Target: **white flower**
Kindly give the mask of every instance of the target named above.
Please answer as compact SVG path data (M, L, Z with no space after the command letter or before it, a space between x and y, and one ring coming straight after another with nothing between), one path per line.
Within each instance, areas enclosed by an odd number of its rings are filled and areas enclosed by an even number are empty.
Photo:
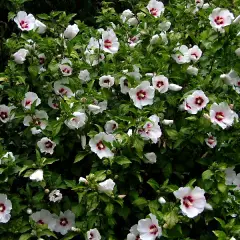
M234 179L233 181L233 185L237 185L236 186L235 190L240 190L240 173L238 173Z
M209 16L210 23L214 30L222 32L226 31L222 28L231 24L234 18L233 14L228 10L227 9L215 8L211 14Z
M67 58L64 58L61 62L61 64L59 64L59 67L63 75L64 76L68 76L72 75L72 70L73 70L71 66L72 66L72 62Z
M234 171L234 167L230 167L226 169L225 170L225 176L226 174L225 183L227 185L232 185L234 180L236 177L236 172Z
M155 34L155 36L154 34L150 40L150 44L152 45L157 43L159 39L159 35L157 34Z
M176 53L172 55L172 57L176 62L176 63L180 64L189 63L191 59L190 58L189 54L190 54L188 47L186 45L182 45L182 46L175 48L174 50Z
M23 64L26 59L26 57L29 51L25 49L21 48L23 49L19 49L16 53L13 54L14 60L17 64Z
M61 95L62 97L67 96L65 97L71 98L73 95L74 97L74 95L71 89L70 88L65 86L64 84L68 84L70 82L66 79L67 80L63 79L65 80L61 80L54 82L54 90L57 95Z
M78 129L82 127L86 124L87 118L86 114L83 112L74 112L72 115L74 116L69 119L70 120L65 120L65 124L71 129Z
M7 195L5 194L0 194L0 223L7 223L9 221L11 217L10 213L12 209L12 205L11 201L7 199Z
M169 84L168 89L172 91L180 91L182 88L183 87L176 84Z
M81 138L81 145L84 150L86 147L86 136L85 135L81 135L80 140Z
M114 33L113 29L108 29L108 30L103 32L102 35L101 46L103 50L104 51L113 54L117 52L118 52L119 46L118 38L117 38L115 33Z
M38 55L39 63L41 65L43 65L45 63L46 57L44 53L42 53Z
M240 77L239 77L237 72L236 71L231 69L229 73L220 75L220 78L224 80L227 85L233 86L235 86L233 85L238 86L238 82L240 81Z
M235 240L237 239L233 237L232 236L230 240Z
M235 50L235 54L239 57L240 57L240 48L239 48Z
M10 121L14 118L14 113L10 112L16 107L12 106L9 107L5 105L0 105L0 121L4 123L6 123Z
M108 121L107 121L104 127L104 128L107 134L108 133L109 134L114 132L118 127L118 123L116 121L112 120Z
M71 228L75 226L75 214L69 210L68 210L63 213L64 212L60 212L60 216L57 218L56 223L54 230L56 232L58 232L62 234L63 235L67 234L67 233Z
M161 137L162 133L160 126L158 125L159 121L159 117L155 115L153 115L148 118L150 120L146 122L142 129L138 129L140 130L138 131L142 138L147 140L150 139L151 139L153 143L157 143L159 138Z
M157 159L157 157L155 153L153 152L149 152L151 153L147 153L143 155L145 156L147 160L146 163L152 163L150 164L156 163Z
M158 200L159 203L161 204L165 204L166 202L166 200L162 197L161 196Z
M16 14L18 15L14 18L14 22L19 26L17 27L23 31L29 31L33 29L34 29L35 23L35 19L33 15L32 14L28 14L27 16L27 13L23 11L20 11Z
M198 68L191 66L190 65L187 69L187 73L190 75L197 76L198 74Z
M96 114L101 113L107 109L107 101L103 101L98 103L97 100L95 104L92 104L88 105L88 107L89 111L93 113L94 114Z
M77 24L72 24L74 25L68 25L68 26L64 32L64 37L70 40L74 38L78 33L79 32L79 28L78 28Z
M213 148L217 145L217 141L216 137L212 136L212 134L210 133L208 133L208 138L205 139L206 144L211 148Z
M105 192L109 193L113 191L115 184L115 183L112 179L108 179L104 181L100 183L99 182L98 189L100 192Z
M159 25L159 28L160 30L165 32L169 30L171 26L171 22L167 21L163 22L162 21Z
M59 101L55 98L49 97L48 101L48 105L52 108L55 109L59 109L59 102L58 104Z
M164 11L164 4L160 1L154 0L150 0L147 6L147 10L148 9L150 14L154 16L156 19L156 17L160 17L160 16Z
M31 215L32 214L32 210L33 209L29 208L26 210L27 214Z
M140 38L140 34L136 34L138 35L133 36L128 39L129 46L132 48L136 46L137 44L141 42Z
M138 231L137 228L138 225L137 224L133 225L130 229L130 232L127 236L127 240L140 240L140 236Z
M88 232L87 230L87 240L101 240L101 236L99 232L96 228L92 229L91 228Z
M159 91L157 92L164 93L168 91L169 81L168 83L168 78L163 75L157 75L159 76L154 76L152 79L152 84L155 89Z
M196 45L193 46L193 47L189 49L189 54L190 60L192 60L194 62L198 61L202 55L202 52L200 48Z
M56 202L61 201L62 197L62 195L60 191L61 190L56 189L52 191L49 195L49 201Z
M154 88L152 87L148 81L143 81L142 83L135 88L131 88L129 92L129 95L132 100L133 100L134 104L137 108L142 109L142 107L147 105L151 105L153 104L154 92Z
M34 29L35 30L37 30L37 33L42 34L44 34L46 31L47 26L45 24L38 20L35 20Z
M113 77L109 75L105 76L107 75L105 75L99 78L99 85L104 88L109 88L113 86L114 84L114 77Z
M186 111L191 114L197 114L197 112L203 110L201 109L205 108L209 101L209 100L206 96L203 91L199 90L197 90L192 93L192 94L187 97L184 103L184 107Z
M133 133L133 130L131 129L129 129L127 133L128 136L131 137Z
M180 207L184 215L186 215L190 218L194 218L195 217L204 211L205 205L206 205L206 201L205 196L204 197L205 192L204 190L198 187L196 187L193 189L192 189L189 187L182 187L178 189L179 190L173 192L176 198L181 200L181 205Z
M39 169L35 171L30 175L29 179L30 177L30 181L31 180L38 182L43 180L43 170Z
M15 157L12 152L8 152L4 154L0 159L0 163L1 165L3 160L5 163L6 159L7 161L12 160L10 161L15 161Z
M97 154L100 159L104 158L105 157L113 157L114 155L114 154L108 147L104 145L104 141L110 144L115 140L114 136L110 134L107 134L103 132L100 133L96 135L89 141L89 145L91 149L91 151Z
M127 23L131 26L137 26L138 24L139 23L137 18L135 17L131 17L133 18L128 19Z
M207 3L203 4L203 7L201 8L206 9L207 9L211 6Z
M90 79L90 74L88 70L81 70L78 77L81 81L83 83L88 82L91 78Z
M164 119L162 122L163 125L172 125L174 122L174 120L172 120Z
M149 214L150 218L144 219L139 220L138 222L137 229L139 233L140 237L140 239L145 240L154 240L162 235L162 230L160 226L158 225L158 221L155 215L151 214Z
M86 178L80 177L79 179L79 183L83 183L88 184L88 182Z
M41 101L38 97L36 93L32 92L27 92L25 95L25 97L22 102L22 106L26 109L31 109L32 104L35 103L35 106L38 106L41 102Z
M125 22L127 22L125 21L134 16L133 12L131 10L127 9L128 10L124 10L121 15L120 17L123 23Z
M127 94L129 91L130 90L128 86L128 81L126 77L121 77L120 80L120 87L121 91L123 94Z
M167 45L168 43L167 34L163 32L161 32L160 35L164 44Z
M233 111L231 109L227 103L225 102L223 102L219 104L215 103L213 103L210 108L210 115L211 121L215 126L216 124L218 125L223 129L227 128L228 126L232 126L233 122L234 124L234 119L238 120L238 115Z
M41 152L42 153L46 153L53 154L55 146L56 146L56 143L52 141L48 138L47 137L43 137L40 141L37 142L37 146L38 146Z
M204 3L204 0L195 0L196 6L200 8L202 8Z

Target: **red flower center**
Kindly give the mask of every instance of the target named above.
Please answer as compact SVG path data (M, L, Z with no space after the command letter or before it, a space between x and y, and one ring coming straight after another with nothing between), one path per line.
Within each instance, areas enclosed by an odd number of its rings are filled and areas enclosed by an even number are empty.
M201 97L197 97L195 100L195 104L201 106L204 102L203 98Z
M139 91L138 91L136 95L137 95L138 100L144 100L146 97L146 92L142 90L141 90Z
M42 125L41 124L41 122L39 118L33 118L33 123L38 126Z
M164 86L164 82L162 81L158 81L156 85L157 88L162 88L160 87Z
M158 12L159 11L155 8L151 8L150 11L150 13L154 16L156 16Z
M223 112L218 112L215 114L215 117L218 121L222 121L224 119L224 115Z
M48 148L52 148L53 147L53 143L51 141L47 141L45 144L45 147Z
M191 53L191 56L195 56L196 60L198 58L198 54L196 53Z
M190 208L188 207L192 206L193 201L194 201L192 197L193 196L185 196L183 199L183 203L186 208Z
M219 16L217 16L214 20L214 21L217 25L221 25L224 24L224 18Z
M97 144L98 151L99 150L104 150L105 148L105 146L102 141L99 141Z
M133 43L135 43L137 39L137 37L133 36L135 37L130 38L130 42Z
M69 74L70 73L70 69L66 68L65 69L64 67L63 72Z
M32 102L30 100L26 100L25 105L26 106L31 105Z
M8 113L6 112L0 112L0 118L4 120L5 119L8 117Z
M40 219L40 221L39 219L37 223L43 225L44 223L44 221Z
M154 225L151 225L149 229L150 229L150 233L154 235L156 235L158 233L158 229L156 225L152 224Z
M124 83L124 86L128 87L128 80L126 78L123 83Z
M108 39L107 38L104 42L104 47L109 49L110 48L112 47L112 41Z
M112 125L112 130L116 129L117 125L115 124Z
M43 57L40 57L39 60L39 64L42 64L40 65L44 64L45 60Z
M0 212L2 212L2 213L6 210L6 206L2 203L0 203Z
M28 23L26 21L22 20L21 19L20 26L24 29L28 28Z
M63 94L61 95L66 95L67 94L67 90L63 88L61 88L60 90L59 88L59 93Z
M61 218L60 220L60 224L61 226L65 226L68 225L68 220L65 218Z
M209 137L207 142L211 145L215 142L212 136Z
M109 79L105 79L103 82L107 84L111 83L110 82L110 80Z
M135 240L140 240L140 236L138 235L137 235Z
M93 233L90 233L90 237L89 240L92 240L94 237Z

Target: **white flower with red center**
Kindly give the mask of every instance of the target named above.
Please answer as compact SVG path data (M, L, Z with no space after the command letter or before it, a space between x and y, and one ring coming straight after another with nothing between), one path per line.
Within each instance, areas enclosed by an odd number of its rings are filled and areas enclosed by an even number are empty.
M87 119L87 115L83 112L74 112L72 117L68 120L65 120L65 124L71 129L78 129L82 127L86 124Z
M67 234L68 231L72 229L71 228L75 226L75 214L69 210L68 210L63 213L64 212L60 212L60 216L56 219L56 224L54 230L54 231L62 234L63 235Z
M30 180L38 182L43 180L43 170L41 169L39 169L35 171L29 176Z
M112 179L108 179L98 184L98 190L101 192L111 193L113 191L115 184L115 183Z
M206 95L205 95L203 91L199 90L197 90L192 93L192 94L187 97L184 103L184 107L186 111L191 114L197 114L197 112L203 110L201 109L205 108L209 101L209 100Z
M26 109L31 109L32 104L34 103L36 107L37 106L41 103L41 101L38 97L36 93L32 92L27 92L25 95L25 97L22 102L22 106Z
M147 10L148 9L150 14L154 16L155 18L160 17L160 16L164 11L164 4L160 1L154 0L150 0L150 1L147 6Z
M44 65L45 63L46 57L44 53L42 53L38 55L39 63L40 65Z
M77 24L72 24L74 25L68 25L68 26L64 32L64 37L70 40L74 38L78 33L79 32L79 28L78 28Z
M228 185L232 185L234 180L236 177L236 172L234 171L234 167L230 167L226 169L225 170L225 184Z
M193 47L189 49L189 54L190 60L192 60L194 62L198 61L201 57L202 56L202 52L200 48L196 45L193 46Z
M210 132L208 135L208 138L205 139L206 144L211 148L213 148L217 145L217 141L216 137L212 136L212 135Z
M127 236L127 240L140 240L140 234L137 229L137 226L139 225L136 224L134 225L130 228L130 232Z
M104 51L113 54L117 52L118 52L119 46L118 38L117 38L115 33L114 33L113 29L108 29L108 30L103 32L102 35L101 46L103 50Z
M150 120L148 121L147 121L143 127L144 128L139 129L138 132L141 136L142 138L146 140L151 139L153 143L157 143L159 138L161 137L162 133L161 129L159 125L159 117L155 115L153 115L148 118Z
M23 49L19 49L16 53L13 54L14 60L17 64L23 64L26 59L26 57L29 51L25 49L21 48Z
M23 31L29 31L33 29L34 29L35 23L35 19L33 15L31 14L27 14L27 13L23 11L20 11L16 14L18 15L14 18L14 22L19 26L17 27Z
M172 55L172 57L176 62L176 63L180 64L189 63L190 61L189 50L187 46L185 45L183 45L174 49L175 53L175 54Z
M39 110L35 110L35 115L28 115L24 117L24 121L23 122L24 126L27 126L34 125L36 129L36 127L41 129L40 132L46 128L47 124L48 116L46 112L42 110L38 111Z
M196 6L200 8L203 7L204 1L205 0L195 0Z
M11 112L15 107L13 106L7 107L9 106L4 105L0 105L0 121L4 123L6 123L10 121L14 118L15 114Z
M140 237L140 239L145 240L154 240L162 235L162 230L158 223L158 221L155 215L151 214L149 214L150 218L144 219L139 220L138 222L137 229L139 233Z
M215 8L211 14L209 16L210 23L214 30L222 32L225 32L224 27L230 25L234 19L234 15L228 10L227 9Z
M135 47L135 46L141 42L140 38L140 34L136 34L138 35L133 36L128 39L128 43L131 48Z
M68 87L63 84L69 84L69 81L66 79L63 80L61 80L54 82L54 90L56 94L61 96L64 97L64 96L70 98L75 95L73 94L72 90Z
M181 200L181 205L180 207L184 215L187 215L187 217L192 218L196 217L198 215L203 212L206 204L206 200L205 195L204 197L205 192L204 190L198 187L196 187L193 189L192 189L189 187L182 187L177 190L173 192L176 198Z
M5 194L0 194L0 223L6 223L10 220L11 216L10 213L12 209L12 204L10 200L8 198L7 200L7 195Z
M89 141L89 145L91 149L91 151L97 154L100 159L104 158L105 156L106 158L113 157L114 155L114 153L106 146L104 142L107 142L108 144L112 144L112 143L115 139L113 135L104 133L105 132L100 132L100 133L96 135Z
M38 32L36 33L43 34L46 32L47 26L45 24L38 20L35 20L34 29L35 30Z
M223 129L233 125L235 119L238 120L238 116L229 106L226 102L223 102L219 104L215 103L212 104L210 110L210 117L211 121L215 126L216 124L218 125Z
M107 101L103 101L101 102L95 101L94 104L92 104L88 105L88 110L94 114L95 115L99 113L101 113L107 109Z
M99 232L96 228L92 229L91 228L88 232L87 230L87 240L101 240L101 236Z
M34 213L30 216L33 220L34 221L39 224L41 225L45 224L49 226L48 227L52 232L56 224L56 220L52 214L47 210L44 209L40 209L42 210Z
M131 88L129 92L129 95L132 100L133 100L134 104L137 108L142 109L143 106L152 105L153 103L154 93L155 95L154 87L150 86L150 83L147 81L143 81L142 83L135 88Z
M168 78L163 75L157 75L159 76L154 76L152 79L152 84L153 86L158 92L163 93L167 92L168 91L169 81L168 83Z
M51 108L55 109L59 109L59 100L58 100L55 98L49 97L48 100L48 104Z
M233 185L237 185L236 186L235 190L240 190L240 173L238 173L234 179L233 181Z
M121 93L126 94L129 92L130 88L127 86L129 86L128 81L126 77L121 77L120 80L120 85Z
M64 58L61 62L61 64L59 64L59 67L63 75L64 76L68 76L72 75L72 72L73 70L71 66L72 66L72 62L67 58Z
M99 78L99 85L103 88L109 88L113 86L114 85L114 81L115 81L114 77L113 77L109 75L105 76L103 76Z
M112 120L108 121L107 121L104 127L105 130L107 134L113 133L117 128L118 130L118 123L116 121Z
M52 191L49 195L49 201L54 202L60 202L62 198L62 192L61 194L60 190L56 189Z
M41 152L42 153L46 153L53 154L54 150L55 146L56 148L56 143L52 141L48 138L47 137L43 137L40 141L37 142L37 146L38 146Z
M151 153L147 153L143 155L145 156L147 160L146 159L146 163L150 163L151 164L156 163L157 159L157 157L155 153L153 152L149 152Z
M91 80L90 74L88 70L81 70L78 77L82 83L85 83Z

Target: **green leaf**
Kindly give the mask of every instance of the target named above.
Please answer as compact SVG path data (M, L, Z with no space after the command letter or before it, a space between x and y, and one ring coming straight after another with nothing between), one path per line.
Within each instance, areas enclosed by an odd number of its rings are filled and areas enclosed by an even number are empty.
M212 175L213 177L213 172L211 170L207 170L202 173L202 178L203 180L207 180L211 178Z
M116 157L114 160L117 164L122 165L131 164L131 162L127 157L123 156L118 156L120 157Z
M164 215L163 219L166 221L166 227L170 229L174 227L178 222L179 218L178 220L178 215L176 211L172 211Z
M176 140L178 137L178 132L176 130L172 129L165 129L165 130L167 134L171 139Z
M32 79L35 80L37 78L39 70L39 67L37 66L32 65L28 67L28 70Z
M20 240L27 240L31 238L32 236L33 238L32 234L28 233L24 234L22 234L19 239Z
M114 205L110 203L108 203L104 211L107 216L111 216L113 213L114 209Z
M80 161L84 159L84 157L89 153L87 152L81 152L77 154L75 158L74 163L80 162Z
M9 12L8 15L8 21L12 20L16 15L14 12Z
M225 232L221 231L216 230L218 231L213 231L213 232L218 238L222 240L226 240L227 238L227 234L226 236Z
M160 185L153 179L150 179L146 182L156 191L160 189Z
M101 181L105 180L106 176L106 172L105 174L106 171L104 170L100 170L102 171L98 171L94 173L95 179L97 181Z
M218 190L223 193L226 192L227 188L227 186L223 183L218 183Z
M132 204L139 207L142 206L140 207L145 206L149 203L148 202L145 198L141 197L140 197L134 201L133 202Z

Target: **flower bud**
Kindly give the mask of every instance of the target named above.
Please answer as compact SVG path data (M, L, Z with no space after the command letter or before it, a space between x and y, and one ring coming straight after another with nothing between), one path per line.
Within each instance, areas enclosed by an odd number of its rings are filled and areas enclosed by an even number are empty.
M150 43L151 45L156 44L159 39L159 35L157 34L156 34L153 36L152 37L150 41Z
M69 25L64 32L64 37L70 40L72 39L78 34L79 30L78 26L75 24L73 25Z
M122 199L126 197L126 195L118 195L118 197Z
M190 65L187 69L187 73L190 75L192 75L197 76L198 74L198 68L191 66Z
M112 173L112 171L111 170L107 170L106 174L109 175L113 174Z
M49 189L45 189L44 191L47 195L50 191Z
M176 84L169 84L169 90L175 91L179 91L183 88L182 87Z
M159 203L161 204L165 204L166 202L166 200L162 197L161 196L158 200Z
M32 214L32 209L29 208L26 210L27 214L30 214L28 215Z
M106 159L103 160L103 165L107 166L108 164L108 160Z
M175 122L172 120L171 120L164 119L162 122L163 125L171 125Z

